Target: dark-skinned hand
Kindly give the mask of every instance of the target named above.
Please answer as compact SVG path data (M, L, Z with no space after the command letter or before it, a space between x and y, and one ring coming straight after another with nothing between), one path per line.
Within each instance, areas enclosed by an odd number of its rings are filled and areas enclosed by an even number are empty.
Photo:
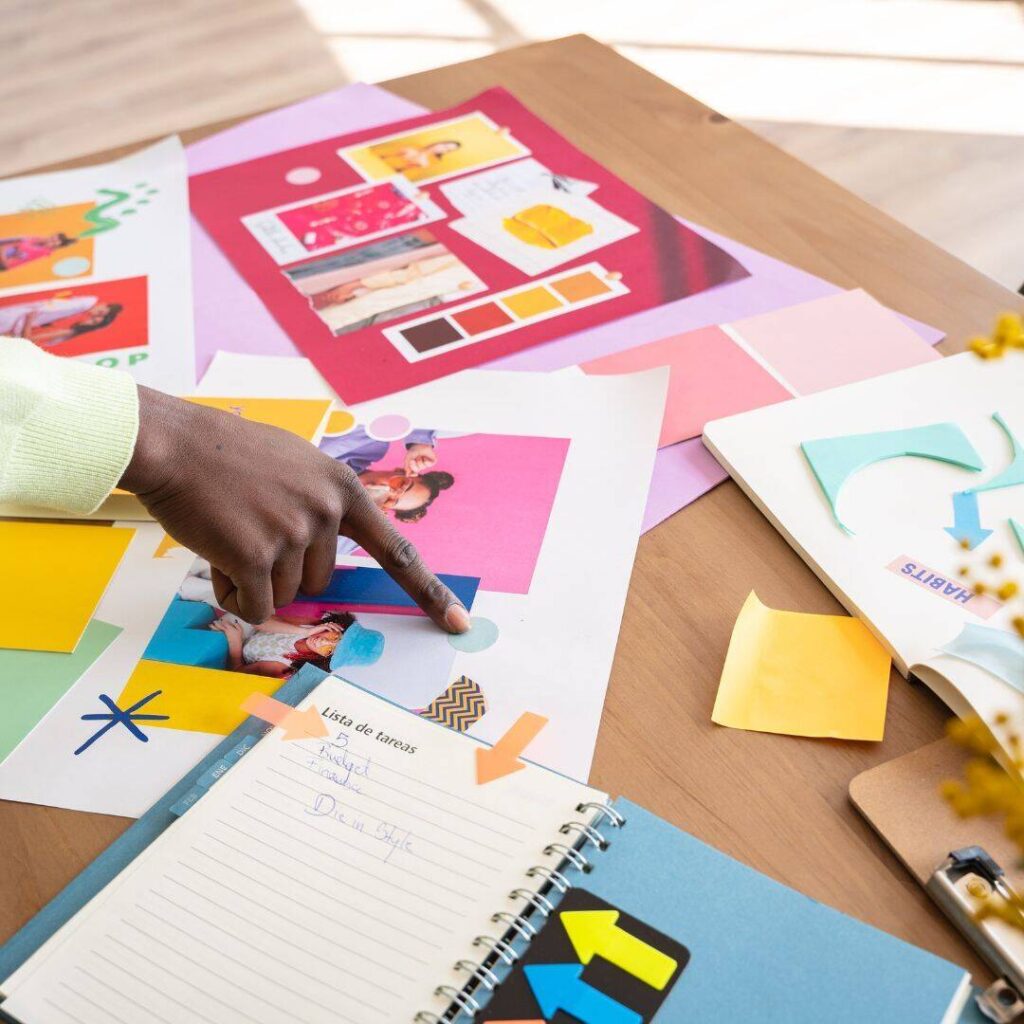
M254 624L267 620L279 608L293 602L298 592L315 596L327 587L335 566L338 534L352 538L386 570L437 625L454 634L468 630L469 614L454 595L426 567L415 549L374 505L353 471L290 432L139 387L139 431L134 454L119 486L134 493L173 539L210 562L215 596L223 608Z

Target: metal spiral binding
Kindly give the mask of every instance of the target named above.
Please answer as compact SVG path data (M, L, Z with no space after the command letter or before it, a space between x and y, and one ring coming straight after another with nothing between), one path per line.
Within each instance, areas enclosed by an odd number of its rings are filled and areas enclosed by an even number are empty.
M488 991L492 991L499 983L499 978L487 967L483 964L475 963L467 959L461 959L455 963L455 970L465 970L473 978L479 981Z
M481 1006L471 994L465 989L458 990L449 985L443 985L435 989L435 995L442 995L446 997L463 1012L468 1014L472 1018L481 1010Z
M589 810L601 815L602 821L607 820L611 827L616 828L622 828L626 823L626 819L619 811L610 805L591 802L578 804L575 810L579 813Z
M419 1011L414 1018L414 1024L453 1024L463 1013L472 1019L483 1009L473 994L479 986L491 992L500 984L500 978L491 968L500 961L508 967L514 967L521 955L508 939L508 932L513 934L528 945L540 932L530 919L535 913L546 921L557 907L545 894L554 889L562 896L574 886L562 871L542 865L535 865L526 872L527 877L544 879L537 891L520 887L509 893L509 899L523 899L528 906L518 913L502 911L492 915L492 922L505 924L507 931L503 938L481 935L474 938L473 947L484 946L489 953L480 964L470 959L459 959L454 966L456 970L465 971L471 976L465 988L458 990L448 985L439 986L433 994L447 997L450 1005L441 1016L429 1011ZM610 843L601 832L591 825L578 821L570 821L560 826L559 833L566 836L576 832L580 837L576 844L551 843L542 850L545 856L557 855L582 873L589 873L595 865L577 848L590 843L596 850L605 851ZM606 804L587 802L576 806L577 813L591 812L600 816L598 823L621 829L626 822L620 812Z
M480 935L473 940L474 947L483 946L490 950L491 954L499 959L509 967L513 967L519 959L519 955L511 945L503 940L488 936Z
M577 832L599 850L604 851L608 847L608 842L601 833L591 826L581 822L572 821L562 825L559 830L561 834L569 834L573 832Z
M572 884L560 871L543 866L533 866L527 872L527 877L534 877L539 876L544 878L562 894L565 894L568 890L572 888Z
M513 890L509 893L509 898L514 899L521 898L537 911L545 919L553 913L555 909L554 904L549 901L542 893L520 887Z
M574 847L570 847L560 843L552 843L543 849L544 856L549 856L556 852L558 853L566 860L583 873L590 873L593 868L592 863Z
M514 915L508 912L499 912L491 916L491 920L496 923L500 922L504 923L521 938L528 943L538 934L532 923L519 915Z

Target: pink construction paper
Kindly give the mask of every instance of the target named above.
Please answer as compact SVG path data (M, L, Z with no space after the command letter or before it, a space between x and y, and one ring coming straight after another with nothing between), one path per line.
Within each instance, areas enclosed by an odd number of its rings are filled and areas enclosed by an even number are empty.
M482 590L519 594L528 594L571 440L560 438L479 433L438 439L436 446L437 461L429 471L451 474L451 485L439 492L421 520L397 523L434 572L479 576ZM386 454L368 468L401 473L406 453L404 439L390 444Z
M670 377L659 448L701 435L705 422L789 399L793 395L719 327L712 326L663 339L581 364L587 374L606 375L629 373L664 366L670 367ZM912 335L919 345L927 347L923 341Z
M797 394L803 395L893 372L940 358L939 354L912 329L866 292L858 289L734 322L730 325L754 351L760 355Z
M541 371L559 369L676 333L737 320L843 291L834 284L713 231L683 219L687 225L738 259L751 274L748 278L509 356L490 364L490 368ZM265 154L314 142L338 133L371 127L423 113L427 109L370 85L358 84L335 90L253 119L187 147L190 173L199 173ZM217 349L256 354L295 355L299 353L266 309L200 227L193 220L193 265L196 318L196 371L201 377ZM728 477L697 438L658 451L642 533L647 531ZM932 346L945 337L941 331L902 315L896 314Z
M426 109L373 86L356 83L257 117L186 147L189 174L193 175L313 142L336 134L367 129L420 114ZM204 374L217 349L263 355L301 356L299 352L263 304L193 217L192 222L193 274L197 379Z

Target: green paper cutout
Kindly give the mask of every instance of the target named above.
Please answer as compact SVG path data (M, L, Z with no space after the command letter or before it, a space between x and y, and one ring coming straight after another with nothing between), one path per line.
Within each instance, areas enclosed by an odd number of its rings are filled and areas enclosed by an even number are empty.
M74 652L70 654L13 650L0 650L0 763L17 746L106 649L121 632L121 628L93 618L86 628Z
M846 481L857 472L876 462L899 457L920 457L948 463L973 471L980 471L985 464L958 424L946 422L911 428L813 440L801 443L801 449L828 501L836 524L848 534L854 534L840 519L838 509L839 493Z
M1011 518L1008 521L1015 538L1016 539L1021 550L1022 555L1024 555L1024 525Z
M1001 473L987 482L976 487L969 489L971 493L980 493L986 491L1005 488L1024 484L1024 449L1021 445L999 413L993 413L992 419L996 422L1006 435L1011 447L1012 458L1008 467Z

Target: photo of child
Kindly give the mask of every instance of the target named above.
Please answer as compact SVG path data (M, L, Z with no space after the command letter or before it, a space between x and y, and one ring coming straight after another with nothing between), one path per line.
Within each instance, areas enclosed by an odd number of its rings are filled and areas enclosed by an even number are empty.
M286 269L284 273L317 315L336 336L410 315L485 290L485 284L427 230L421 229L330 255Z
M148 336L147 283L145 276L121 280L68 287L40 292L23 293L0 299L0 335L24 338L55 354L69 357L146 345Z
M94 202L4 214L0 216L0 290L31 284L41 284L67 277L80 277L92 272L93 252L93 238L81 236L91 227L83 216L93 208Z
M382 635L363 628L352 614L341 608L326 610L320 608L308 615L292 608L292 614L277 614L257 625L249 624L236 615L220 610L214 595L208 562L197 559L147 647L143 658L152 661L286 679L307 663L328 672L342 665L372 664L382 653Z
M529 150L480 111L465 116L440 122L411 131L388 136L337 151L340 156L367 180L374 181L399 173L412 182L436 181L469 171L492 166L529 155Z
M569 446L569 439L487 434L462 435L418 427L398 442L376 440L362 424L342 433L324 435L319 448L354 471L374 502L416 546L433 571L480 577L480 589L510 593L528 593ZM339 537L339 557L359 552L353 541ZM500 542L495 543L495 530L500 529Z
M443 211L426 196L399 176L389 181L352 187L325 195L248 215L242 218L244 224L280 266L311 255L336 250L394 233L404 228L412 228L443 218Z

